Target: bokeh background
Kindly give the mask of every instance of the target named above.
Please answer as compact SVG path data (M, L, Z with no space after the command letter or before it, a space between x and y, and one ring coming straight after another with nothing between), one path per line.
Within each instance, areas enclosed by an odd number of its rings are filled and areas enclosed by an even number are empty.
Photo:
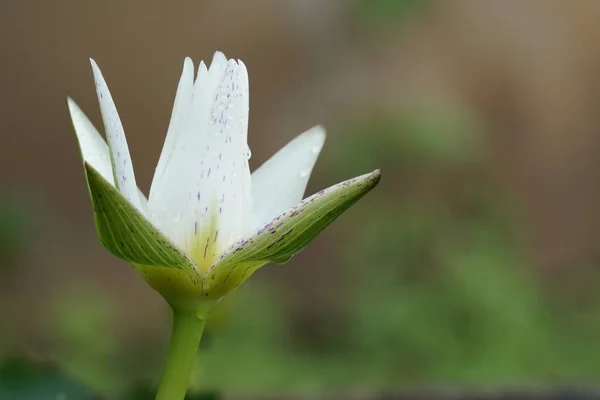
M313 173L307 193L379 167L383 171L380 185L285 266L268 265L224 302L210 323L192 385L194 393L219 393L227 399L248 396L358 396L442 387L477 389L590 385L600 379L600 81L600 2L548 0L517 1L349 0L223 0L219 1L115 0L0 1L0 365L0 397L13 399L96 398L150 398L164 359L171 318L164 303L126 263L111 256L98 244L65 96L75 98L97 127L102 127L88 57L93 56L102 68L120 112L141 187L146 193L159 155L184 57L209 60L216 49L243 60L249 68L251 92L250 143L253 169L299 133L320 122L328 128L329 138Z

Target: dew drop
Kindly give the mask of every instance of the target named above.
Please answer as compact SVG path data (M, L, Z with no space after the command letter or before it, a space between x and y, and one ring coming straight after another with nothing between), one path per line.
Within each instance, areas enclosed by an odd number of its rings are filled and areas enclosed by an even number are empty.
M246 155L247 159L250 159L252 155L252 153L249 147L247 147Z
M312 153L314 154L318 154L320 152L321 148L318 146L316 146L312 148Z
M309 175L309 171L308 170L304 170L300 172L300 177L303 178L308 176Z

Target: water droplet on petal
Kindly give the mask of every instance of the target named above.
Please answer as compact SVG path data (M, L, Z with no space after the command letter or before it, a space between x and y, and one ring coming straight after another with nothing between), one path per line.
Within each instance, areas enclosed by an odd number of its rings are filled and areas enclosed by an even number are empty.
M312 153L314 154L318 154L320 152L321 148L320 146L316 146L312 148Z
M304 170L300 172L300 177L303 178L308 176L309 175L309 171L308 170Z
M248 146L246 154L248 160L249 159L250 159L252 155L252 153L249 147Z
M176 222L180 221L182 217L182 214L179 212L175 214L173 221Z

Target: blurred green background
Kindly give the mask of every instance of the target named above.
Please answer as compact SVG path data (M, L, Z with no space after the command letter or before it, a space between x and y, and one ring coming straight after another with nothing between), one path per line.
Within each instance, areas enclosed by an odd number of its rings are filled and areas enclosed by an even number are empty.
M521 385L592 384L600 380L600 157L600 24L600 1L532 1L320 0L127 1L24 0L0 3L0 47L2 51L0 111L0 398L27 399L149 398L160 373L168 338L170 317L164 303L127 264L104 251L98 242L64 97L72 95L97 126L101 126L88 57L93 56L103 70L125 126L138 180L146 193L164 138L183 57L209 60L215 50L245 61L250 73L251 96L250 141L253 169L301 131L321 122L330 134L309 184L308 193L380 167L383 173L381 184L287 265L268 265L219 306L208 327L192 385L194 398L299 395L311 396L449 386L479 388Z

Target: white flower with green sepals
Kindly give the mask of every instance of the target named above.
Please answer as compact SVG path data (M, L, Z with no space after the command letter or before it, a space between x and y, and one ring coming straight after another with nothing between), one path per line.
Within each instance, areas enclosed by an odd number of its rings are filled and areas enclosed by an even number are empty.
M218 299L238 286L261 266L269 262L284 263L305 247L329 224L376 185L379 180L379 170L338 184L302 200L308 179L325 140L324 128L317 126L298 136L250 175L248 163L250 152L247 142L249 104L248 73L242 61L227 60L222 53L216 52L209 68L201 61L195 80L192 60L186 58L177 91L165 142L157 165L148 200L138 188L123 127L114 102L98 66L91 61L107 142L73 101L68 98L68 105L81 152L98 235L103 246L115 255L131 263L145 278L151 286L173 304Z

